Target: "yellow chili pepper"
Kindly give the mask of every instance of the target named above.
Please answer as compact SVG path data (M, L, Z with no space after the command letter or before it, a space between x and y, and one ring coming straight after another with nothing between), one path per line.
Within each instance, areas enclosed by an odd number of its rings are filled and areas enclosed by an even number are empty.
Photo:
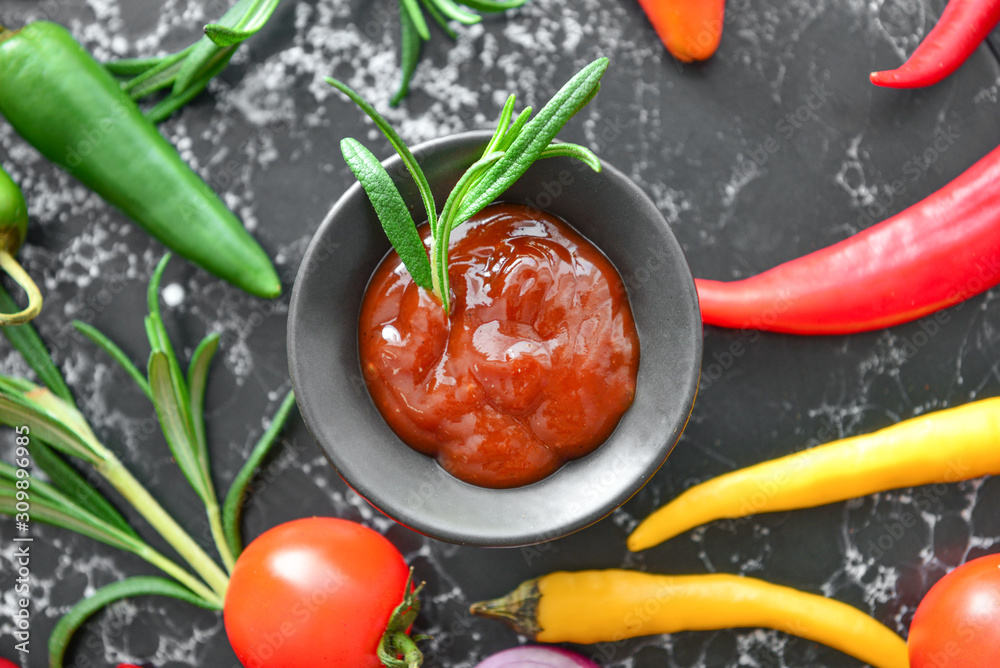
M1000 398L991 398L911 419L870 434L840 440L723 475L693 487L653 513L636 528L627 540L628 549L635 551L646 549L697 526L719 519L744 517L753 514L819 506L881 491L934 483L943 483L1000 473Z
M502 598L472 604L471 613L501 620L522 634L541 642L568 642L586 644L621 640L627 638L684 631L750 627L771 628L828 645L878 668L909 668L906 644L901 637L863 612L839 601L750 578L722 574L671 576L615 569L594 571L556 572L525 582Z

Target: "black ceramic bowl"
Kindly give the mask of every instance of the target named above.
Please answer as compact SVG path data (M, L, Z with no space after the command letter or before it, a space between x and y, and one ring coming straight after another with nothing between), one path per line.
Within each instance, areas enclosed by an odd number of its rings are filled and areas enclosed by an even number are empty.
M445 472L435 460L410 449L387 427L369 396L361 374L357 340L358 315L367 281L390 247L364 191L356 183L337 202L319 228L306 251L292 293L288 327L289 367L300 410L310 431L345 482L387 516L416 531L446 541L467 545L507 547L531 544L561 537L598 521L631 497L663 464L687 423L697 388L702 352L702 328L694 283L679 245L654 203L622 173L605 164L601 174L565 157L538 161L500 200L532 204L562 217L609 256L625 281L640 340L640 362L636 398L611 437L591 454L568 463L546 479L515 489L488 489L465 483ZM487 132L470 132L424 143L412 150L428 177L439 207L463 171L479 156L491 134ZM384 163L418 221L424 217L418 194L400 160L395 156Z

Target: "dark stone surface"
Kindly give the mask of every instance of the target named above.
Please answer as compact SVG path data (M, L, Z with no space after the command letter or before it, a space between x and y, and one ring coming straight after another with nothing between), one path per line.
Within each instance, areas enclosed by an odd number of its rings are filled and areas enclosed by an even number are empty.
M462 30L455 46L437 31L405 105L386 114L410 143L491 124L508 91L537 108L583 63L606 54L613 64L600 96L564 130L562 138L588 145L635 180L666 215L697 277L743 277L841 239L941 188L1000 141L997 118L1000 69L984 47L954 76L928 91L890 91L869 86L867 72L897 65L934 23L944 4L941 0L731 1L720 52L706 65L680 66L670 59L632 0L531 0L524 8ZM282 521L311 514L331 514L365 522L388 535L429 583L418 630L434 635L428 665L464 668L519 639L496 623L468 618L466 605L553 569L627 567L667 573L737 572L835 597L860 608L905 635L915 606L929 586L957 563L992 550L1000 535L996 485L990 480L891 492L815 509L709 524L641 554L627 554L623 539L639 519L695 482L829 438L863 433L924 412L999 393L1000 314L993 291L948 311L948 323L929 335L930 320L857 336L811 338L706 330L702 388L689 427L667 464L639 494L611 517L580 533L534 548L495 550L457 547L418 536L386 520L343 486L296 418L256 485L243 530L248 538ZM337 149L340 138L354 135L383 156L389 152L360 115L321 81L332 73L384 108L397 77L394 0L284 0L268 27L246 45L208 92L161 128L254 231L285 278L286 296L272 303L247 297L179 260L172 263L165 282L184 297L166 313L178 349L186 356L207 331L220 331L224 343L208 388L209 435L219 485L225 488L288 387L284 331L288 289L308 240L329 207L352 181ZM163 249L35 153L0 122L0 160L26 191L33 223L22 261L40 281L48 302L37 323L97 432L171 510L201 537L200 506L178 473L160 436L149 431L152 408L92 345L71 333L70 319L84 319L113 337L137 361L149 354L141 330L145 285ZM82 627L67 666L102 666L126 660L160 667L236 665L218 615L154 598L117 603ZM46 16L61 22L101 57L147 55L187 45L228 3L167 0L161 2L0 0L0 21L13 27ZM859 662L826 647L771 631L730 630L629 640L588 653L613 668L740 666L854 668ZM128 575L154 572L145 563L60 530L34 526L31 668L46 666L44 643L59 614L95 588ZM10 623L13 525L0 521L0 655L13 657ZM0 371L26 374L24 363L2 343ZM887 528L906 512L920 519L897 540Z

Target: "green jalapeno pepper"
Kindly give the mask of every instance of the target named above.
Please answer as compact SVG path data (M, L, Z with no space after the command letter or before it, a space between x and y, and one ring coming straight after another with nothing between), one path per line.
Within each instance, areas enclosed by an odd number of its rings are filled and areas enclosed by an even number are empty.
M27 233L28 221L27 208L21 189L0 166L0 267L12 277L27 293L29 304L25 309L13 314L0 313L0 325L11 325L22 324L31 320L39 313L42 305L42 297L38 288L14 257L24 241Z
M267 255L209 186L183 162L175 149L144 116L111 75L61 26L54 23L39 21L13 32L0 26L0 111L22 137L55 163L120 210L167 247L219 277L255 295L274 298L282 292L279 278Z

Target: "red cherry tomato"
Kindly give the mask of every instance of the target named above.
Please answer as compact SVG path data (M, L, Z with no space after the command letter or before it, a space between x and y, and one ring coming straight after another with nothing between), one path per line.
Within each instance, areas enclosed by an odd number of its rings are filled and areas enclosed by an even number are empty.
M985 668L989 666L1000 666L1000 554L981 557L958 567L934 585L919 604L910 627L908 643L910 668Z
M224 623L231 644L244 668L381 668L376 649L394 609L402 601L409 570L399 551L381 534L351 521L331 518L309 518L285 523L266 532L251 543L236 561L224 603Z

